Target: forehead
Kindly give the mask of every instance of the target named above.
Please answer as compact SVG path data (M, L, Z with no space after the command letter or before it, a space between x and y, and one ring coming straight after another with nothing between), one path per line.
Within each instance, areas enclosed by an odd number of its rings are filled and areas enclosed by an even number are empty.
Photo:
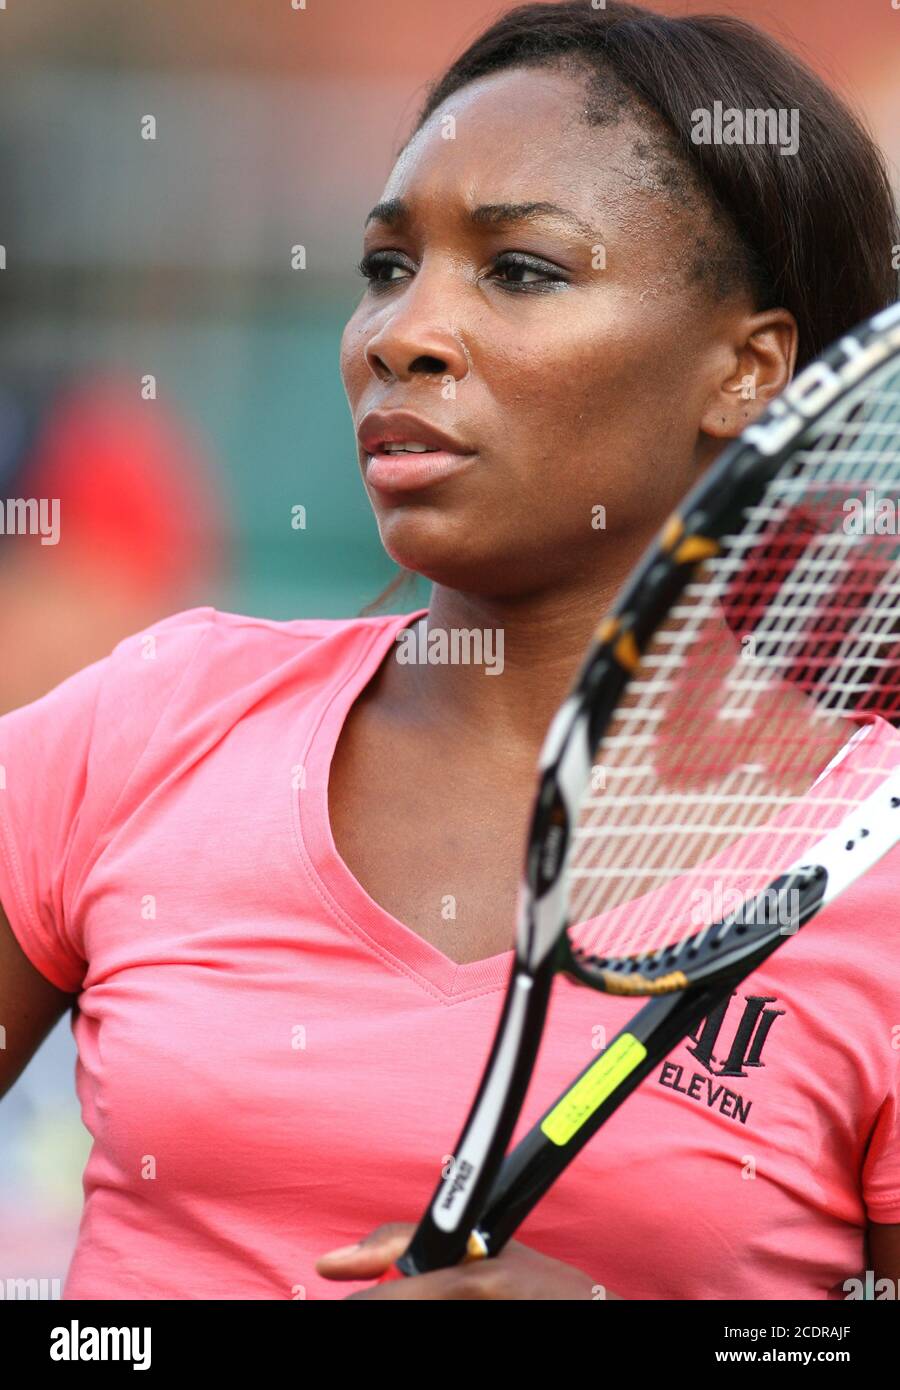
M401 197L424 215L430 200L440 204L445 218L456 203L461 207L486 202L523 202L541 199L564 204L596 226L620 220L633 225L637 213L656 218L668 211L647 171L648 117L610 101L617 113L602 125L588 125L585 78L553 69L536 67L511 69L472 82L444 102L402 151L385 185L382 201Z

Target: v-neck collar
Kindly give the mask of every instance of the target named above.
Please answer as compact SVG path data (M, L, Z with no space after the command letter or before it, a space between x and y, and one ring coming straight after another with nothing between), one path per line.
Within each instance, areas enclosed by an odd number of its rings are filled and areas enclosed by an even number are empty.
M321 715L310 732L304 752L305 787L293 795L293 809L298 842L309 872L317 879L332 914L389 963L451 1003L505 987L513 955L512 950L474 962L456 963L380 906L362 887L338 852L332 833L329 812L328 787L333 756L350 709L379 668L400 631L418 621L428 610L424 609L408 614L394 615L372 629L370 640L364 644L350 671L342 674L327 696ZM512 943L515 924L509 921L509 938ZM410 857L410 872L415 873L415 859Z

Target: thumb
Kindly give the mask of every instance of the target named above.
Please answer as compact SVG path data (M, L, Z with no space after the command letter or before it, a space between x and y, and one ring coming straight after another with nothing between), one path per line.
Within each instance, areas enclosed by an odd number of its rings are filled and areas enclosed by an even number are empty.
M411 1223L388 1223L376 1229L356 1244L339 1248L321 1256L316 1265L317 1272L324 1277L337 1280L358 1280L375 1278L391 1266L405 1252L416 1227Z

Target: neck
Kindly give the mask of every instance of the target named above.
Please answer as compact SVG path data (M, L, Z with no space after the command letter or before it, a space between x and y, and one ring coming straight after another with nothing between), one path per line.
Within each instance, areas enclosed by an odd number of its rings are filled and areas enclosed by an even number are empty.
M521 598L483 598L435 585L429 610L405 653L399 647L385 674L385 694L414 708L416 721L454 731L470 739L533 754L574 677L594 629L611 604L620 585L616 582ZM459 659L467 651L482 658ZM458 634L476 634L467 640Z

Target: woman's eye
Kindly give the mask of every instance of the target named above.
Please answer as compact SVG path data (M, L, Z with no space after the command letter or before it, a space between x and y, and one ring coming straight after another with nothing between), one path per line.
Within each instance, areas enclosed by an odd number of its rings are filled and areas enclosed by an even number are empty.
M408 269L395 253L380 252L365 254L356 267L358 272L372 283L382 285L394 282L398 278L393 275L394 270L406 271Z
M489 274L506 287L517 291L535 289L544 290L569 283L566 276L553 265L519 253L506 253L496 259ZM374 286L384 287L408 278L414 271L397 252L369 252L363 256L355 269Z
M494 275L502 274L513 277L504 281L509 287L518 286L525 288L533 286L548 287L552 285L562 285L568 283L565 276L555 267L545 262L517 253L510 253L500 257L495 263L493 270Z

